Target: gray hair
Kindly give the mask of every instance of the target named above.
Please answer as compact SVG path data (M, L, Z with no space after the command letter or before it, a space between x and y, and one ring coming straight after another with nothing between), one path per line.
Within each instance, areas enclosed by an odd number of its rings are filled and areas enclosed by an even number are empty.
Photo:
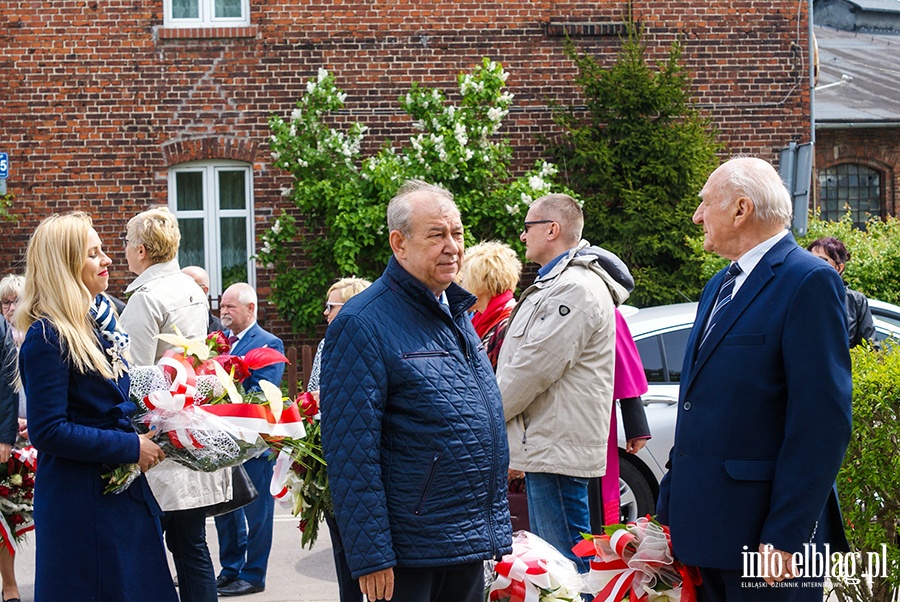
M0 279L0 297L18 297L22 295L24 290L25 280L23 276L15 274L10 274Z
M536 199L531 205L543 219L551 219L559 223L564 240L574 246L581 240L584 223L583 211L579 203L569 195L563 194L551 194Z
M779 174L771 164L764 160L752 157L736 157L727 162L718 185L724 187L733 194L724 196L726 206L734 201L736 197L746 196L753 201L756 218L761 222L790 226L793 214L791 196Z
M429 193L437 204L443 208L451 209L458 215L459 211L453 199L453 194L441 186L432 184L416 179L406 181L399 189L388 205L387 212L387 223L389 231L397 230L406 237L410 236L412 232L413 197L416 193L423 192Z
M254 318L258 313L258 297L254 288L247 283L239 282L228 287L225 292L229 292L230 291L236 293L238 302L244 305L249 305L252 303L254 306Z

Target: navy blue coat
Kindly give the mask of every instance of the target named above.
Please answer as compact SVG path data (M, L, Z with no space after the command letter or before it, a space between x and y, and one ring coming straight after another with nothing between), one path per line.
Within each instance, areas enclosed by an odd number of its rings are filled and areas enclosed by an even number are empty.
M142 475L121 495L102 494L106 482L100 476L115 465L139 461L139 440L129 421L136 408L128 398L129 379L127 375L115 382L94 373L85 375L72 370L61 351L58 334L48 322L41 320L30 326L19 353L20 372L27 399L27 412L30 440L39 452L35 486L34 513L36 545L35 602L56 602L64 600L115 602L178 602L166 560L158 518L160 510Z
M726 270L712 278L703 292L685 355L674 445L670 455L670 469L661 484L658 512L659 521L670 525L675 556L687 564L718 569L741 569L743 546L754 553L763 542L783 551L797 552L817 534L816 542L846 546L834 485L851 433L851 380L843 286L836 270L799 247L789 233L767 252L742 285L698 352L698 345Z
M277 350L283 354L284 350L283 342L279 338L260 327L258 323L254 323L235 345L231 348L231 354L241 356L253 349L267 347ZM267 380L280 388L285 365L282 361L251 372L251 376L242 383L246 391L258 390L260 380Z
M327 330L321 372L322 437L335 511L353 578L391 567L440 567L496 557L511 551L511 526L506 494L509 454L500 395L489 361L466 313L476 298L454 283L446 290L451 315L442 310L432 293L392 259L382 277L369 288L350 299Z

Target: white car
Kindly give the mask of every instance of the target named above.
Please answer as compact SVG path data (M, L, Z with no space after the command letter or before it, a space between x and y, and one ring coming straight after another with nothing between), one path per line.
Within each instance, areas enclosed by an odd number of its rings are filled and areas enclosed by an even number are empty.
M660 480L666 471L665 466L674 439L680 376L688 337L696 315L697 303L684 303L640 309L624 306L620 308L627 321L641 357L650 389L643 397L647 417L652 437L645 447L636 455L625 453L625 440L619 415L619 433L621 512L623 521L630 521L647 514L654 514ZM900 306L869 299L878 341L890 338L900 341Z

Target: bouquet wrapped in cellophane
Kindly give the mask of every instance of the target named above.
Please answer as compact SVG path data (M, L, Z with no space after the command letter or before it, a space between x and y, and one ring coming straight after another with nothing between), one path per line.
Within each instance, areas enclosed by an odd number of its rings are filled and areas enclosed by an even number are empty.
M137 433L151 432L167 457L193 470L210 472L242 463L265 452L270 438L304 437L303 421L295 411L285 410L280 388L266 381L260 381L261 392L245 392L240 384L252 371L287 359L278 351L268 348L255 349L242 356L229 355L230 346L222 333L216 332L204 339L190 340L177 335L157 335L181 349L167 352L155 365L130 368L131 385L130 398L138 408L133 420ZM105 493L119 493L127 488L140 472L136 464L120 466L102 476L109 481Z
M593 557L590 563L590 571L585 577L585 587L582 591L592 594L599 600L641 602L696 602L696 586L700 581L699 572L694 568L688 567L673 557L669 530L649 515L626 524L617 524L604 527L605 533L600 535L584 535L585 539L572 548L578 557Z
M17 545L24 537L27 532L34 529L33 514L33 495L37 455L37 451L26 441L19 438L7 462L0 464L0 540L11 557L15 555Z
M583 600L580 594L583 584L575 564L554 547L539 537L527 531L516 531L513 535L513 552L504 556L500 562L489 561L485 563L487 578L486 599L493 602L579 602Z

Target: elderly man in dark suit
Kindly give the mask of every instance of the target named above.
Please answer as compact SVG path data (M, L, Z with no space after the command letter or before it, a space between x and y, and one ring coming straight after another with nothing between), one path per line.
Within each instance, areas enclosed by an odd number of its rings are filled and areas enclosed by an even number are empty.
M670 469L660 486L658 520L670 525L674 552L682 562L699 567L703 578L699 600L822 600L822 578L810 569L795 563L791 555L815 544L822 553L827 542L833 551L846 548L834 483L851 433L851 380L843 286L834 269L798 246L786 228L791 218L791 198L773 167L761 159L741 158L729 160L713 172L700 194L702 200L692 220L704 226L704 248L733 262L710 280L703 292L685 356L674 445L669 460Z
M245 462L244 467L260 494L257 499L245 507L215 518L220 547L220 560L222 569L217 579L218 596L240 596L264 591L268 559L272 543L274 499L268 492L273 472L273 461L265 455ZM258 304L256 292L248 283L235 283L223 292L219 305L221 319L229 334L238 340L232 342L231 354L243 355L255 348L268 347L284 353L284 344L279 338L260 327L256 321ZM254 371L243 383L245 390L259 390L259 382L264 379L280 387L284 368L284 363L277 363Z

